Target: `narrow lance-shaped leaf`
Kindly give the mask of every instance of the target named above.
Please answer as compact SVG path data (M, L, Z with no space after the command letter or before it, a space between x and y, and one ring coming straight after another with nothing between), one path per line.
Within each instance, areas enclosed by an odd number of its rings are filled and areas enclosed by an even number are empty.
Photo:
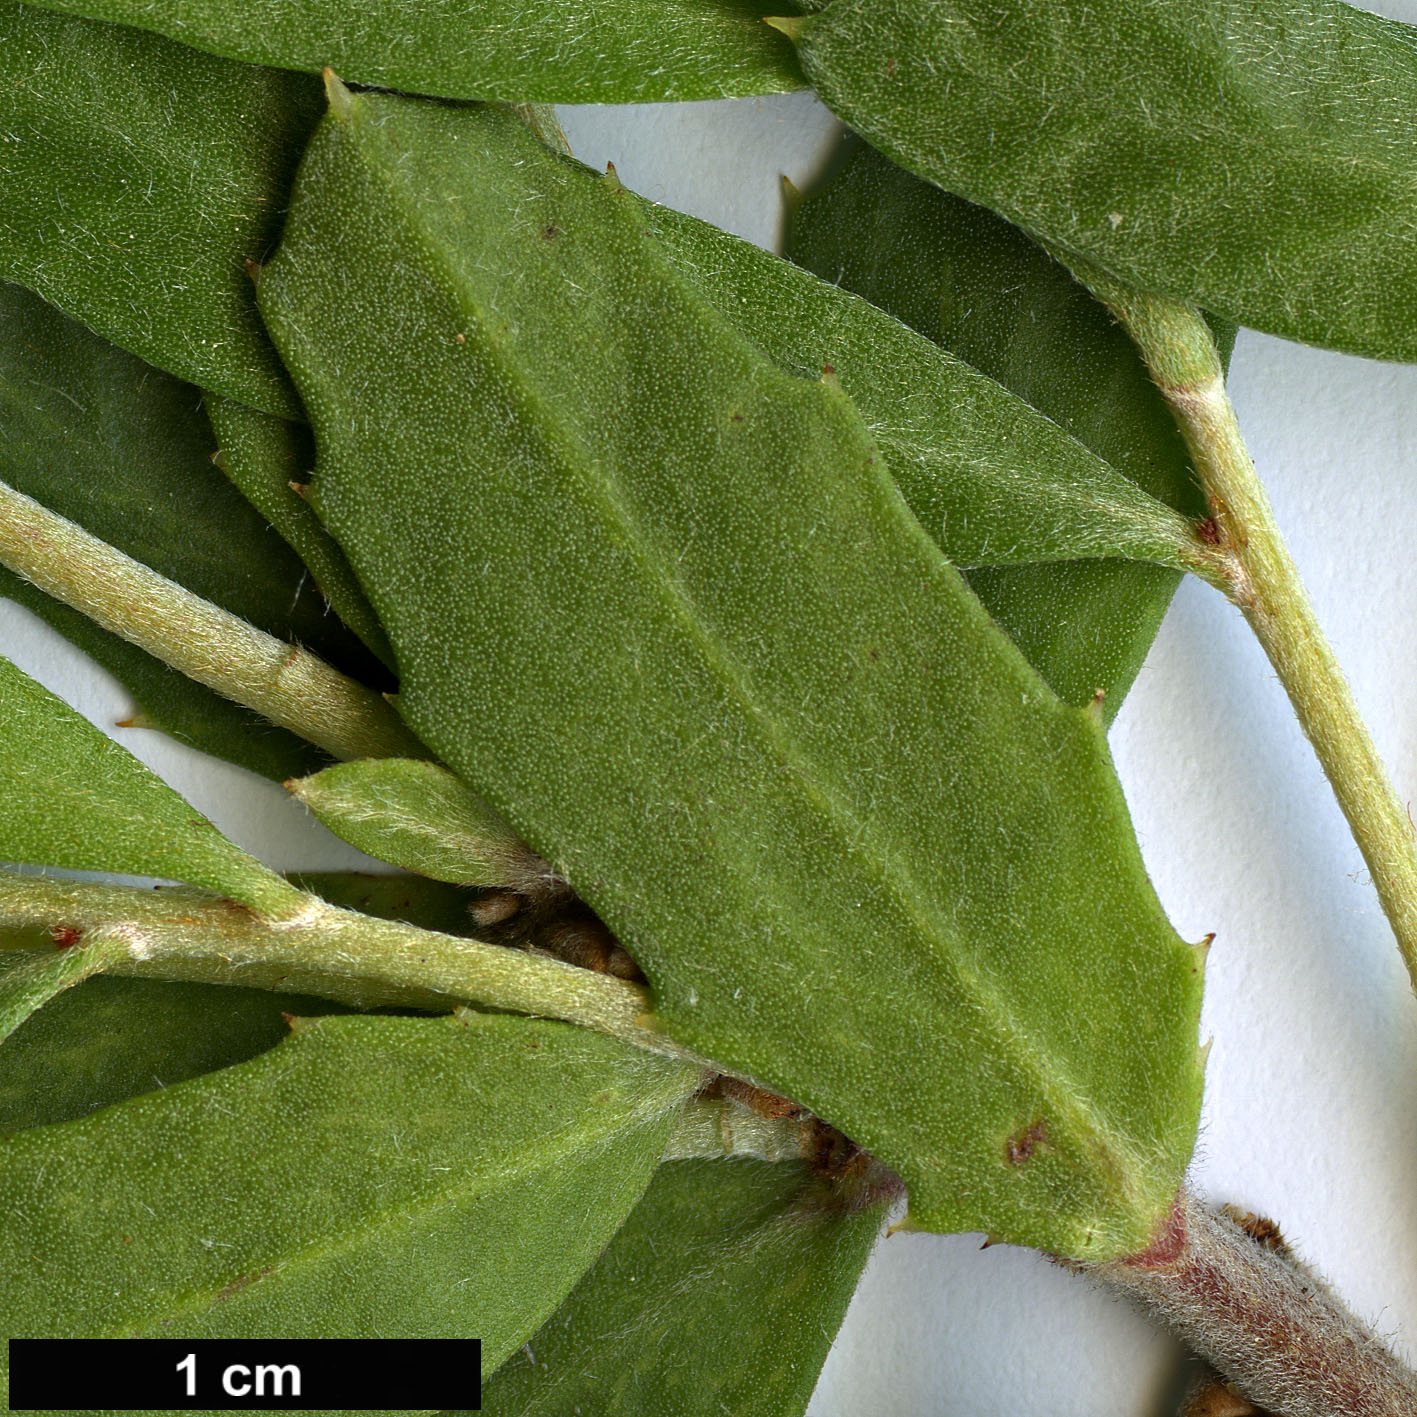
M332 831L367 854L425 876L462 885L519 887L527 883L528 874L546 867L489 806L450 771L432 763L390 758L340 764L287 786Z
M1066 0L1004 5L995 0L838 0L802 21L787 20L808 76L826 103L870 141L908 168L1132 284L1185 300L1269 333L1382 359L1417 360L1417 232L1409 218L1417 168L1417 32L1337 0Z
M437 1019L352 1017L298 1022L290 1040L260 1057L61 1125L31 1129L0 1143L0 1203L25 1221L0 1231L0 1302L11 1330L35 1337L269 1337L483 1337L483 1363L495 1367L536 1329L595 1258L644 1189L678 1107L699 1081L699 1073L563 1024L502 1016L467 1015Z
M953 563L964 568L1078 558L1123 557L1181 567L1201 567L1207 554L1187 519L1141 488L1009 389L865 301L770 253L666 207L647 207L644 219L670 259L739 332L786 372L813 379L828 369L859 408L907 504Z
M355 7L340 0L251 0L236 7L219 0L187 0L155 6L142 0L47 0L45 7L153 29L199 48L250 62L317 73L330 64L352 82L444 97L551 103L619 103L728 98L783 92L807 87L788 44L761 22L773 9L762 0L662 0L651 7L638 0L369 0Z
M299 406L258 319L244 262L261 260L276 241L291 175L319 110L317 83L305 76L224 61L143 31L52 14L8 0L0 2L0 278L23 284L111 340L168 372L274 413L299 415Z
M335 108L305 158L283 246L262 280L262 308L311 412L321 456L311 492L387 626L404 674L400 707L427 742L587 899L645 969L670 1036L803 1102L904 1175L916 1224L938 1229L984 1229L1068 1255L1123 1253L1144 1245L1167 1213L1193 1142L1200 1086L1196 1039L1200 960L1168 928L1142 869L1098 719L1060 704L993 623L904 506L860 417L839 388L791 377L760 356L663 257L620 187L543 156L520 125L500 114L334 90Z
M0 861L185 881L260 911L277 910L299 898L296 890L226 838L138 760L10 662L0 658L0 776L7 788L0 810Z
M315 460L308 426L260 412L218 394L206 393L204 402L218 447L214 460L236 487L297 553L319 591L337 615L385 665L392 667L392 654L387 638L341 550L323 528L296 488L306 480Z
M295 552L209 463L216 442L201 405L202 394L108 343L19 286L0 286L0 479L154 569L273 635L308 647L341 668L386 687L393 682L324 603ZM206 750L278 779L311 771L329 759L309 744L171 669L8 571L0 569L0 593L26 605L122 679L135 696L141 720Z
M1025 235L993 214L921 181L856 138L829 179L800 202L791 219L786 250L794 260L886 310L1022 397L1150 494L1199 524L1207 511L1183 441L1130 339L1101 305ZM976 568L967 577L985 605L1059 694L1071 703L1085 704L1100 687L1109 719L1118 710L1157 632L1180 575L1174 570L1132 562L1098 560L1088 563Z
M811 1175L801 1165L747 1161L685 1161L661 1165L643 1198L601 1258L538 1333L483 1386L482 1409L490 1417L572 1417L581 1413L613 1413L617 1417L696 1417L711 1412L744 1417L801 1417L884 1218L885 1200Z

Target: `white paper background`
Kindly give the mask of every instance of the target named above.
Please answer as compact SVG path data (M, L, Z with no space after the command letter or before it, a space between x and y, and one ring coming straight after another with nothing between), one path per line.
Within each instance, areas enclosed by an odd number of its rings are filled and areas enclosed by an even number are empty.
M1184 585L1111 738L1147 863L1172 921L1188 939L1214 931L1203 1031L1214 1037L1196 1182L1205 1194L1273 1214L1291 1241L1409 1353L1417 1342L1417 1194L1409 1179L1417 1159L1417 1008L1357 852L1276 681L1237 613L1202 584ZM1028 1253L997 1246L981 1254L976 1237L895 1236L877 1248L811 1407L815 1417L1018 1417L1161 1417L1182 1366L1180 1350L1131 1311ZM1230 382L1246 434L1302 573L1404 798L1417 794L1417 585L1416 368L1390 367L1302 348L1242 332ZM805 185L838 140L834 122L809 95L728 104L562 111L576 155L597 166L611 159L627 185L769 246L777 239L779 172ZM242 845L278 867L333 868L363 860L304 816L279 788L144 731L111 729L131 708L123 690L25 612L0 601L0 648L146 760ZM1417 21L1417 0L1387 13Z

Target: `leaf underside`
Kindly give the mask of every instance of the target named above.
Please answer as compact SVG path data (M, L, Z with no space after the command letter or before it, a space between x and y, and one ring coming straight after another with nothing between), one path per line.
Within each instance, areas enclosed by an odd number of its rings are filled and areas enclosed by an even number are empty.
M801 1417L884 1217L885 1204L856 1202L848 1189L811 1176L802 1165L741 1160L675 1162L659 1167L649 1188L605 1253L537 1334L483 1385L482 1411L490 1417L572 1417L581 1412L619 1417L696 1417L712 1411L741 1417Z
M1008 6L984 0L839 0L804 21L797 38L804 69L827 105L901 165L1134 285L1193 302L1239 323L1285 337L1381 359L1417 360L1417 232L1409 218L1417 170L1417 31L1334 0L1196 0L1060 0Z
M543 103L632 103L756 96L807 87L786 38L762 22L783 8L761 0L577 0L374 0L353 7L341 0L254 0L235 7L222 0L186 0L155 6L145 0L48 0L46 8L149 28L204 50L255 63L316 73L330 65L348 82L444 97Z
M262 279L262 309L311 413L321 453L311 496L381 613L405 675L399 706L426 742L576 886L643 966L671 1036L804 1102L903 1174L916 1223L939 1230L981 1229L1064 1254L1095 1257L1138 1249L1168 1210L1194 1138L1200 1086L1196 1041L1200 962L1168 928L1143 873L1098 722L1058 701L991 621L904 506L860 417L842 392L784 374L741 338L659 253L622 188L549 156L507 115L335 91L336 108L306 157L282 248Z

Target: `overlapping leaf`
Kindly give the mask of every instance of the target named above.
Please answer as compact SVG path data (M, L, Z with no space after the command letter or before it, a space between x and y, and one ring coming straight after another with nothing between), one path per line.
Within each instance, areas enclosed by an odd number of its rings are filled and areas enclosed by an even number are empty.
M1127 478L1005 386L907 328L889 313L761 249L666 207L645 208L644 220L669 257L738 332L787 373L814 378L829 370L862 414L907 504L956 566L971 567L1110 556L1181 566L1190 565L1196 546L1188 520Z
M775 11L761 0L577 0L379 0L354 6L335 0L251 0L235 7L220 0L181 0L158 7L140 0L52 0L48 8L146 27L205 50L256 63L317 73L328 64L352 82L444 97L555 103L615 103L722 98L781 92L806 87L789 45L761 21Z
M502 114L335 91L336 107L306 157L282 248L262 279L262 308L311 412L322 456L311 492L387 626L405 676L400 705L420 734L589 900L647 971L664 1026L678 1039L803 1101L905 1175L916 1222L935 1229L980 1228L1079 1257L1123 1253L1145 1242L1168 1209L1193 1140L1200 1085L1195 1036L1200 964L1167 927L1143 873L1097 721L1059 702L989 619L904 506L858 413L838 389L786 375L744 340L661 255L622 189L547 155Z
M829 107L902 165L1131 283L1196 303L1246 326L1375 358L1417 360L1417 232L1409 218L1417 168L1417 32L1337 0L1055 0L1003 5L997 0L836 0L802 22L796 36L805 71Z
M428 877L469 886L515 886L523 883L518 876L535 859L507 824L451 772L433 763L387 757L340 764L287 786L338 836L374 857Z
M1038 247L1006 222L911 175L856 139L828 181L805 198L791 222L786 249L794 260L885 309L1028 401L1152 496L1193 519L1205 516L1205 506L1182 439L1129 338L1099 303ZM1136 562L1099 562L971 570L967 577L990 611L1064 700L1083 705L1101 687L1108 717L1116 712L1142 663L1179 579L1176 571ZM1232 326L1219 332L1226 354L1235 334Z
M54 1124L253 1058L282 1042L289 1032L284 1013L310 1015L345 1012L341 1005L316 998L246 988L98 976L60 995L31 1017L3 1042L3 1064L0 1068L0 1137L31 1127ZM23 962L22 951L0 951L0 990L7 971Z
M469 1015L437 1019L345 1018L301 1022L290 1040L260 1057L58 1126L33 1128L0 1143L0 1202L25 1222L0 1229L0 1303L11 1331L33 1336L270 1336L483 1336L485 1362L494 1366L537 1329L612 1235L647 1183L676 1109L699 1079L696 1072L569 1026L506 1016Z
M214 460L235 486L298 554L318 590L333 610L384 664L391 665L391 652L382 629L337 544L329 537L296 489L306 479L315 459L308 426L269 415L209 392L203 399L219 449Z
M96 336L19 286L0 286L0 479L193 591L277 636L306 646L355 675L388 677L330 610L297 555L208 460L216 445L197 390L162 373ZM28 606L125 681L146 721L213 753L278 778L304 774L327 760L319 750L197 684L0 568L0 592Z
M0 805L0 861L185 881L254 908L285 901L293 894L282 880L228 840L137 759L11 663L0 658L0 779L7 787Z
M883 1219L884 1203L809 1175L801 1165L742 1161L679 1161L660 1167L646 1193L606 1252L538 1333L483 1386L482 1409L490 1417L571 1417L584 1412L619 1417L694 1417L711 1412L746 1417L801 1417Z
M277 240L288 183L319 110L318 83L305 76L225 61L143 31L52 14L8 0L0 2L0 278L27 286L117 344L175 375L276 414L298 414L300 408L256 315L245 262L261 260Z

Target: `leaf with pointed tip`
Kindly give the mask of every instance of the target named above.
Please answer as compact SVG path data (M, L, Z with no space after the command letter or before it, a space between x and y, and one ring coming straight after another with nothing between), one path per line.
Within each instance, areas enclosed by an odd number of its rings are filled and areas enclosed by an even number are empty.
M744 1417L801 1417L884 1218L886 1202L812 1176L801 1164L734 1161L680 1161L661 1166L643 1197L605 1253L533 1339L482 1386L482 1411L490 1417L572 1417L578 1413L613 1413L617 1417L696 1417L711 1412Z
M206 393L203 399L219 449L213 459L244 496L296 551L328 604L384 665L392 666L392 653L383 630L338 545L326 533L295 487L305 482L314 463L314 449L308 426L270 415L214 393Z
M485 1362L492 1367L535 1331L598 1254L643 1191L678 1107L701 1080L697 1071L564 1024L514 1017L471 1014L434 1019L350 1017L300 1021L287 1041L251 1060L56 1126L30 1129L0 1143L0 1205L26 1222L0 1231L0 1306L12 1331L38 1336L324 1337L483 1337Z
M643 967L670 1036L806 1104L905 1176L916 1221L931 1229L981 1229L1078 1257L1126 1253L1143 1245L1167 1214L1193 1143L1199 1099L1199 960L1168 928L1143 871L1097 718L1061 704L996 627L904 506L862 419L839 387L793 378L762 357L664 257L622 188L550 155L504 114L339 91L302 167L284 241L261 283L262 310L310 409L320 454L311 494L386 624L404 674L399 707L427 743L583 895Z
M367 854L424 876L467 886L518 886L538 861L507 823L450 771L435 764L408 759L385 758L338 764L286 786L332 831Z
M1408 218L1417 171L1417 33L1409 26L1330 0L1059 0L1002 6L995 0L838 0L800 22L791 22L805 71L828 106L901 165L1132 284L1188 301L1272 334L1382 359L1417 360L1417 232Z
M783 370L802 377L818 377L826 367L857 405L908 505L953 563L964 568L1077 558L1122 557L1180 567L1194 563L1198 543L1188 520L1141 488L1009 389L905 326L892 315L799 267L670 208L646 206L644 219L666 253L729 323Z
M104 336L160 368L275 414L299 415L300 406L260 324L244 262L262 260L275 243L291 176L319 110L319 84L306 76L225 61L143 31L53 14L10 0L0 1L0 278L27 286Z
M640 0L366 0L356 7L339 0L252 0L235 7L222 0L181 0L156 7L144 0L43 0L47 8L148 28L202 49L249 62L317 73L330 65L348 82L449 98L548 103L621 103L749 97L807 87L785 38L762 22L781 9L761 0L662 0L651 7Z
M920 180L856 138L828 180L795 207L786 244L790 258L874 303L999 382L1078 439L1144 491L1194 520L1207 512L1183 441L1131 341L1104 308L1033 242L1002 219ZM1092 563L973 569L967 576L980 598L1058 693L1067 701L1085 705L1099 687L1105 691L1105 714L1114 716L1143 661L1179 580L1177 571L1133 562L1099 560ZM1227 356L1235 330L1220 331Z
M284 1014L319 1015L345 1012L342 1005L318 998L237 987L100 976L91 978L52 999L4 1041L0 1079L0 1137L30 1127L55 1124L253 1058L282 1042L289 1032ZM6 972L20 962L19 952L0 953L0 996L5 991Z
M0 778L7 786L0 808L0 861L184 881L258 910L288 904L295 892L285 882L229 840L132 755L7 660L0 658Z
M388 684L392 681L318 595L294 550L209 462L216 443L197 391L108 343L19 286L0 284L0 479L180 584L280 638L304 645L352 674ZM20 601L116 673L135 696L143 720L208 751L280 779L308 772L329 760L324 753L194 682L0 568L0 593Z

